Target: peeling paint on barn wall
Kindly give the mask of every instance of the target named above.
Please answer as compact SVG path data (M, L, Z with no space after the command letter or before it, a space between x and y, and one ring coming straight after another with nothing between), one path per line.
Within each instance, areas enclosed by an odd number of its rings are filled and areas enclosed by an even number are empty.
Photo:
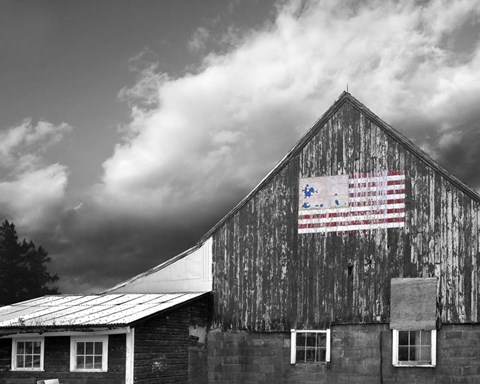
M320 328L331 323L366 323L385 322L389 320L390 282L391 277L438 277L439 315L443 323L479 322L479 202L414 153L410 147L394 138L371 113L346 100L295 156L282 168L229 219L215 231L213 248L215 303L215 321L225 328L257 330L288 330L292 328ZM386 170L403 170L405 174L405 227L351 232L313 233L298 235L299 179L304 178L334 176L343 174L380 173Z

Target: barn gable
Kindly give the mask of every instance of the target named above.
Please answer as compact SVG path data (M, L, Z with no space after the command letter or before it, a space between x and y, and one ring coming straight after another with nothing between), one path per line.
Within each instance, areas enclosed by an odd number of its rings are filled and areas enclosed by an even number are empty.
M286 330L297 327L310 328L324 327L332 323L380 323L390 321L390 282L393 277L436 277L440 320L444 323L477 322L479 306L477 296L478 290L479 214L480 198L478 194L446 171L406 138L382 121L348 93L343 93L337 101L252 193L210 231L205 238L213 237L215 315L216 323L226 328L261 330ZM403 176L404 220L397 226L371 224L362 229L345 231L335 226L328 232L299 233L299 203L300 181L305 178L319 178L320 182L331 182L341 176L360 179L390 174Z

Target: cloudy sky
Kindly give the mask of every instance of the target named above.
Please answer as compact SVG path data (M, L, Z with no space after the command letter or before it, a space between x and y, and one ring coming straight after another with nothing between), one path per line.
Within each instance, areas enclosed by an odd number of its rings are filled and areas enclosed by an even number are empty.
M0 217L15 222L19 235L47 248L52 259L50 270L59 274L61 293L90 292L106 288L164 261L191 246L257 184L346 88L386 122L397 128L468 185L480 191L480 4L477 0L438 1L379 1L158 0L2 0L0 18Z

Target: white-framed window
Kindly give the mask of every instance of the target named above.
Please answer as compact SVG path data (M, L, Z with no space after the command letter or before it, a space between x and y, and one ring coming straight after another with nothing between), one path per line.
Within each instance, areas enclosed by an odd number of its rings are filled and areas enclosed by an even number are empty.
M401 367L436 367L436 330L393 330L393 340L392 345L393 349L392 354L392 362L394 366Z
M44 337L37 337L35 338L24 338L12 339L12 370L17 371L44 371Z
M291 364L302 363L326 363L330 362L330 329L322 330L297 330L291 329Z
M70 371L77 372L106 372L108 369L108 337L106 334L105 336L71 337L70 354Z

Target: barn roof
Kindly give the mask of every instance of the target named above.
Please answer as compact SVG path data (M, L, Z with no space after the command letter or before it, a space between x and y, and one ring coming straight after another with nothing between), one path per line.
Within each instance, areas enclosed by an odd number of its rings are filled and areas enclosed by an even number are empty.
M55 327L66 328L127 326L137 321L197 298L205 294L205 292L190 293L138 294L102 294L80 295L50 295L14 304L0 308L0 328L44 328Z

